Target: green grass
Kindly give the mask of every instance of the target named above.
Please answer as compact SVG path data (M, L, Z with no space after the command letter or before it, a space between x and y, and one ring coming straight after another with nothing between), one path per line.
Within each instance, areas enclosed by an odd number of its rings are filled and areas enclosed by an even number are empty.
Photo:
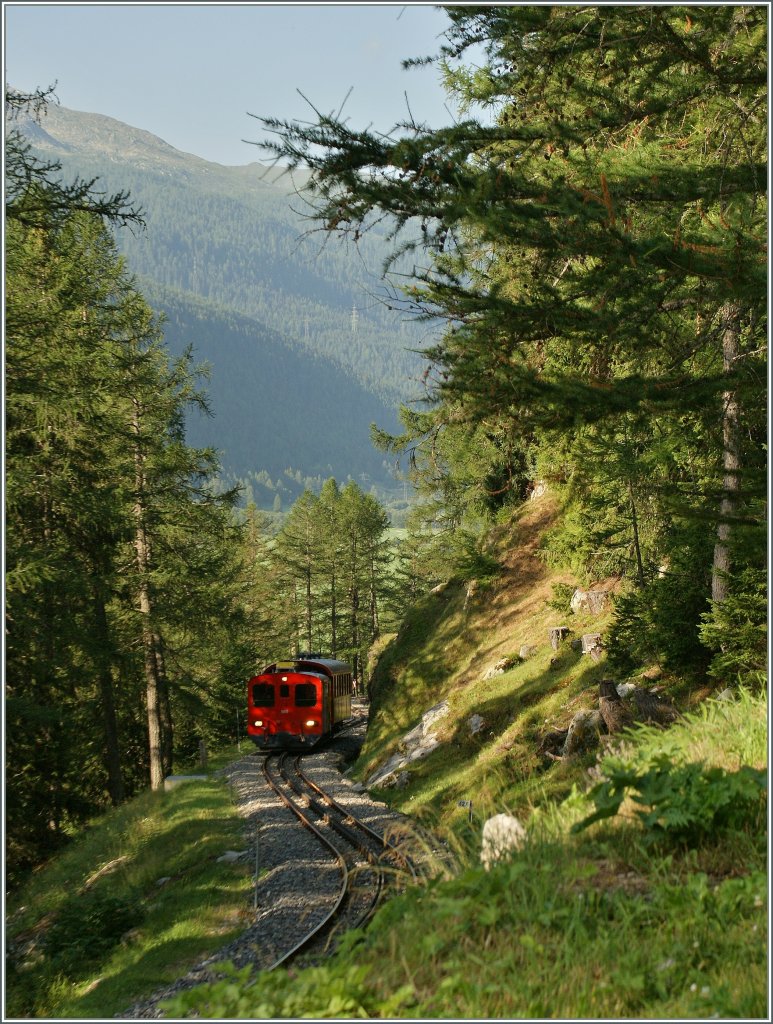
M7 1012L10 1016L109 1017L126 1009L131 1002L176 979L190 965L223 945L245 928L251 881L248 864L216 863L224 850L245 848L244 821L238 816L225 781L211 773L238 755L235 748L210 759L208 781L186 783L168 792L146 793L96 819L78 841L37 873L7 905L7 946L12 953L6 978Z
M609 617L564 617L548 605L553 580L520 561L532 579L523 587L514 568L468 600L464 583L452 582L411 609L396 636L380 647L368 734L354 773L362 780L399 747L400 739L437 701L448 699L450 712L436 727L443 744L427 758L408 766L408 786L374 793L444 835L454 858L439 860L435 879L385 904L366 932L349 933L338 954L318 969L250 976L247 969L185 993L167 1012L216 1018L630 1018L762 1017L767 1015L766 813L759 792L731 817L704 828L703 809L680 784L714 768L730 773L767 766L767 693L741 690L732 702L707 701L705 686L676 678L660 677L691 713L666 730L639 726L620 736L608 753L593 751L551 765L536 754L539 739L548 728L565 728L576 711L597 706L598 680L611 674L604 659L596 663L565 646L556 654L547 643L547 630L561 620L577 635L605 630ZM150 868L144 854L186 826L186 858L200 841L209 842L207 819L190 823L197 806L218 794L224 804L210 810L228 830L227 794L213 782L152 799L106 817L98 829L113 828L113 842L88 848L91 834L51 867L46 883L24 896L29 909L12 915L9 941L22 930L49 934L65 899L86 886L88 875L127 853L141 879L128 882L128 865L114 865L105 878L127 877L119 893L139 896L147 937L115 947L94 976L57 983L50 965L32 963L9 979L17 1003L38 976L46 981L33 1012L88 1016L119 1012L141 993L177 976L210 887L218 890L201 944L215 948L229 936L212 937L219 921L237 918L249 882L238 870L192 858L180 867L174 914L152 917L169 890L152 888L175 854L172 848ZM592 786L617 771L647 772L655 764L679 784L669 796L667 828L642 818L632 789L613 816L573 832L595 809ZM528 829L524 849L486 872L480 865L482 823L491 813L514 812ZM484 682L484 670L525 643L539 646L533 657ZM473 737L465 723L472 713L483 715L487 727ZM65 869L66 857L81 849L81 867ZM459 800L473 800L472 821ZM218 852L240 841L230 837L217 846ZM121 981L120 999L110 988Z
M451 866L439 857L434 880L387 903L364 933L351 933L336 956L316 970L229 979L193 990L170 1007L169 1013L221 1018L332 1017L462 1019L767 1017L766 806L758 791L735 814L707 829L692 794L680 790L681 781L705 775L735 791L714 769L735 774L744 765L761 770L767 763L767 694L741 691L732 703L708 700L705 685L664 675L659 678L691 713L666 730L641 726L621 735L607 755L602 749L550 764L535 753L545 730L566 727L577 710L598 707L598 682L611 674L604 657L597 663L565 646L553 653L546 639L549 627L566 623L575 635L606 630L611 616L565 616L548 605L554 579L517 554L508 571L468 600L464 583L452 581L411 608L397 635L379 650L368 735L353 773L362 780L399 748L401 738L431 706L447 698L450 713L435 726L442 744L425 759L409 764L406 788L376 791L377 796L442 834L453 854ZM576 833L572 828L595 810L591 787L616 765L635 769L658 765L676 782L664 826L640 817L629 793L615 815ZM513 812L527 827L526 847L487 872L480 864L482 821L501 810ZM500 657L517 654L522 643L538 645L536 654L485 682L484 671ZM473 712L484 716L486 729L472 736L466 723ZM459 800L473 800L472 821Z
M498 659L494 654L481 661L480 650L501 651L501 635L480 616L465 610L465 585L452 582L437 594L429 595L411 609L398 635L380 655L372 686L373 700L366 742L352 774L363 781L398 748L401 736L417 723L422 713L444 698L449 701L449 715L435 726L443 745L427 758L407 766L409 784L400 790L373 791L396 809L417 817L436 828L465 831L466 812L458 810L458 800L474 798L476 815L487 816L504 809L526 814L535 806L566 795L593 758L579 758L566 765L556 765L547 773L535 750L547 728L565 728L576 711L595 703L598 681L608 673L604 660L596 663L565 645L556 653L547 642L549 629L562 616L543 604L521 620L519 632L508 653L516 656L522 642L539 647L535 655L504 673L483 681L484 669ZM572 616L567 619L574 636L604 629L609 617ZM466 723L475 712L486 720L486 729L473 737ZM477 599L483 607L494 595L485 588Z
M529 840L521 851L486 871L479 865L480 825L457 834L457 874L409 891L384 906L365 933L351 933L339 954L316 971L262 975L248 988L248 976L196 989L172 1005L171 1012L234 1019L290 1016L457 1019L599 1018L603 1019L767 1017L767 896L765 815L763 806L731 829L718 830L696 843L675 842L664 836L654 844L641 823L623 814L574 835L570 827L590 809L589 798L576 790L567 800L547 802L528 821ZM651 757L666 744L677 764L699 755L732 771L743 763L765 763L767 696L743 693L735 704L712 703L666 731L642 728L629 733L622 756L634 761Z

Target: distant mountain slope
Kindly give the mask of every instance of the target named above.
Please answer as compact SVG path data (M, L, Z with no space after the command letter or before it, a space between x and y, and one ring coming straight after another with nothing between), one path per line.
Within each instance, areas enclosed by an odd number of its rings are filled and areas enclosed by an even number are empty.
M278 479L287 469L300 470L304 476L345 480L350 473L362 483L389 479L381 454L369 445L369 424L374 421L389 429L397 429L396 412L327 360L288 346L273 330L247 317L219 311L203 302L148 287L145 292L152 304L166 315L165 335L170 351L177 356L189 345L194 345L195 361L210 364L214 371L207 387L213 417L196 414L188 418L187 435L193 445L222 447L222 438L228 438L227 469L243 479L259 469Z
M167 338L173 351L193 343L195 357L212 363L210 393L214 420L190 425L191 441L212 443L223 452L224 469L241 477L250 471L277 472L277 467L299 469L305 477L329 472L389 482L382 458L369 444L369 422L391 429L396 425L394 408L413 394L421 360L415 353L423 338L418 327L385 307L380 272L387 251L383 235L367 235L357 249L326 241L302 216L303 200L293 193L290 179L257 163L228 168L179 151L151 134L102 115L87 114L52 105L40 125L29 121L23 126L37 154L61 161L63 177L99 178L99 188L109 192L127 190L146 213L146 231L119 230L117 241L142 289L154 305L168 314Z
M232 169L179 152L155 136L101 115L86 114L51 106L41 126L28 126L34 147L61 160L65 174L99 178L106 191L126 189L146 212L146 232L121 231L118 240L134 271L143 278L211 301L222 307L260 320L282 336L349 369L368 388L394 404L407 397L420 362L412 350L421 346L422 332L378 301L386 293L379 274L387 251L383 234L369 232L356 248L327 240L305 217L304 200L293 193L293 181L257 163Z

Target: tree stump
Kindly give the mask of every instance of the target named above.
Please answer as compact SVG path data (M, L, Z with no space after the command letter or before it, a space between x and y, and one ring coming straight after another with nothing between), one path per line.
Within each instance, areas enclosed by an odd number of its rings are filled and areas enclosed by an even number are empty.
M599 711L609 733L616 733L632 723L633 717L629 708L624 705L617 691L615 683L611 680L602 680L599 685Z
M561 626L557 627L552 627L549 632L551 646L553 650L557 650L563 641L569 634L569 628L565 626Z
M591 634L584 634L581 638L581 649L583 654L590 653L597 647L601 647L601 633L593 633Z
M637 688L633 693L633 700L636 707L636 716L638 720L664 725L674 721L678 714L669 701L664 700L654 693L642 688Z

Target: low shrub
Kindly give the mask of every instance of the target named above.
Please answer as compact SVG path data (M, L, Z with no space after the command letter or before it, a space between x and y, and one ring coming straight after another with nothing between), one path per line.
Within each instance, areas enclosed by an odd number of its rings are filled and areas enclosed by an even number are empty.
M766 772L747 765L732 773L718 766L707 767L699 763L675 764L667 754L656 754L643 769L633 767L620 758L608 757L602 764L604 779L591 789L588 795L597 810L571 827L577 832L600 820L617 814L626 796L630 795L633 801L642 808L635 812L645 829L645 841L668 840L693 844L720 829L741 829L757 820L761 812L766 788Z
M118 945L123 935L140 922L141 914L137 900L103 891L95 890L88 893L71 896L60 909L46 936L45 949L53 972L73 979L89 973L107 958L113 948Z

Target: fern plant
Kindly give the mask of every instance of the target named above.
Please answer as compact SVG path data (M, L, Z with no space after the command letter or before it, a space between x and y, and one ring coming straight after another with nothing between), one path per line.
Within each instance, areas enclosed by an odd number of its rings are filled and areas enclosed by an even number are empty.
M595 811L572 827L572 832L579 832L597 821L616 815L627 795L639 806L635 813L644 826L646 839L652 841L665 839L692 844L698 842L718 829L741 829L754 820L759 813L767 789L766 772L746 765L733 772L695 762L676 765L667 752L654 755L644 767L638 769L617 758L606 758L603 768L606 777L587 794L595 805Z

